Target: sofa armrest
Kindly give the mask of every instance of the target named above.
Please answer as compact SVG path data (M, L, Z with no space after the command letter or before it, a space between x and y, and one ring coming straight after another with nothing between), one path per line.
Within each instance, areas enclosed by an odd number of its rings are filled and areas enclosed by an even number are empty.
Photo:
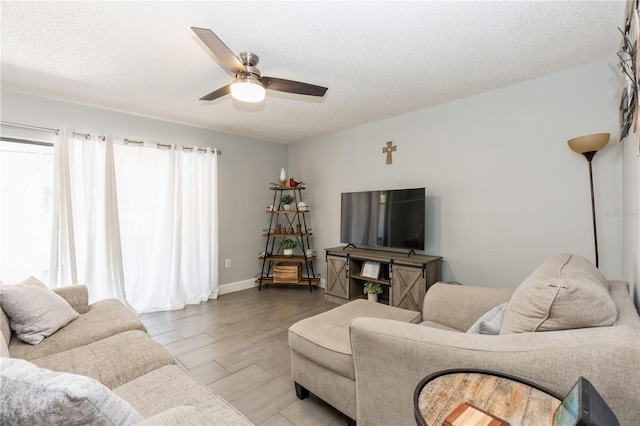
M80 314L83 314L89 311L88 304L88 290L87 286L83 285L75 285L53 289L53 293L54 292L63 298L71 305L74 310Z
M640 363L640 329L627 325L571 330L491 336L466 334L388 320L368 318L357 318L351 323L350 330L356 380L357 422L369 425L381 424L413 425L413 392L421 379L436 372L451 369L480 369L505 373L530 381L561 395L565 395L581 375L590 380L616 414L621 424L633 424L640 416L640 401L636 398L640 391L637 368Z
M466 331L484 314L494 307L510 300L515 289L492 288L447 284L439 282L432 285L427 292L424 298L422 307L423 321L430 321L442 324L461 331Z

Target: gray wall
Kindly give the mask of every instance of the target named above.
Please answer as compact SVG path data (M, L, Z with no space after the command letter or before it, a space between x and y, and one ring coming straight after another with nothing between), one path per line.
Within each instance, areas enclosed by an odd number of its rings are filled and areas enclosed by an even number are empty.
M277 180L281 168L286 167L288 154L286 145L268 142L241 136L128 114L7 91L1 91L1 108L3 121L55 128L64 127L81 132L111 133L112 137L124 137L162 143L176 143L216 147L223 151L219 161L219 216L220 284L240 282L251 278L259 271L258 254L264 247L264 240L261 236L265 223L265 206L272 204L272 191L268 191L269 183ZM232 259L232 268L225 270L224 259Z
M639 176L633 136L619 144L618 105L621 83L615 57L501 89L291 145L276 144L239 136L2 90L2 120L51 127L67 126L79 131L109 132L113 135L169 143L186 141L220 148L220 270L221 284L250 282L259 269L257 253L263 249L262 229L268 225L264 207L271 204L272 194L267 188L284 166L288 175L307 183L306 199L312 207L309 217L314 233L313 246L320 251L316 269L324 275L323 248L339 245L339 205L341 192L372 189L426 186L428 195L427 253L444 256L444 280L498 287L515 287L543 260L559 252L575 252L593 260L593 250L587 161L570 150L565 142L572 137L597 132L611 132L612 140L594 160L601 271L609 278L638 283L640 265L638 220ZM391 139L398 147L393 164L386 166L381 149ZM232 258L233 268L224 269L224 259Z
M289 168L295 177L306 182L314 232L314 246L318 250L340 244L340 192L425 186L428 194L426 253L444 256L443 280L496 287L515 287L545 259L562 252L573 252L594 260L587 160L568 148L567 140L585 134L608 132L612 134L611 142L593 159L601 271L610 279L623 279L622 218L606 213L622 208L622 147L619 142L618 106L621 82L614 57L609 60L588 64L505 88L290 145ZM386 165L382 148L388 140L398 146L391 165ZM325 267L322 255L317 268L324 274Z

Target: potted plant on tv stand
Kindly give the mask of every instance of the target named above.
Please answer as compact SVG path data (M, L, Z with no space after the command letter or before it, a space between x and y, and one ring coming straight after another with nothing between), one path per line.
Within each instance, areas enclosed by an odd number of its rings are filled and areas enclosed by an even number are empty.
M283 250L283 254L286 256L292 256L293 254L293 249L297 247L298 244L297 241L287 238L280 242L280 246Z
M365 283L363 292L368 295L368 300L373 302L377 302L378 298L378 295L383 292L383 289L381 284L369 281Z

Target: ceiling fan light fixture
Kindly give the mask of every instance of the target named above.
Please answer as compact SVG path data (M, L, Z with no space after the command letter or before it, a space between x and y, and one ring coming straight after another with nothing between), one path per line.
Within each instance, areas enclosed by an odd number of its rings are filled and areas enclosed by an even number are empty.
M250 76L238 76L231 85L231 93L233 98L243 102L257 103L263 101L265 98L266 90L260 81Z
M265 99L266 88L272 91L276 91L295 94L323 97L328 89L324 87L301 82L272 77L262 77L257 65L260 57L250 52L241 52L236 56L212 30L203 28L191 27L195 34L207 47L219 61L222 68L233 77L234 81L204 96L199 100L211 101L231 93L233 98L242 102L258 103Z

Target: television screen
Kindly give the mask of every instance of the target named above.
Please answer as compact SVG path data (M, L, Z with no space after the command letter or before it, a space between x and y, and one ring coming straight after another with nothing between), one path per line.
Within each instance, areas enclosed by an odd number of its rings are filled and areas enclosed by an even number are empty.
M381 247L420 250L424 250L425 216L425 188L415 188L413 189L388 190L342 193L341 198L341 243L374 247Z

